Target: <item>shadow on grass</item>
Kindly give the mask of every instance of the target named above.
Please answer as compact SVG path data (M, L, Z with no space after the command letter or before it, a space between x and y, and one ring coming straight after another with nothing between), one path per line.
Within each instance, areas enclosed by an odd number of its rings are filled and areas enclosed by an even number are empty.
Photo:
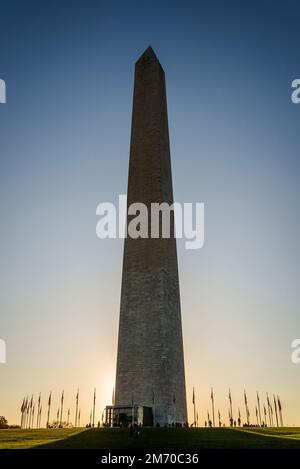
M131 435L127 429L89 429L65 438L31 447L38 449L118 449L171 449L175 450L188 449L296 449L300 449L300 441L295 439L290 439L284 436L276 436L270 435L266 436L258 431L254 433L241 430L224 428L208 429L200 428L196 429L188 428L143 428L139 437L137 438Z

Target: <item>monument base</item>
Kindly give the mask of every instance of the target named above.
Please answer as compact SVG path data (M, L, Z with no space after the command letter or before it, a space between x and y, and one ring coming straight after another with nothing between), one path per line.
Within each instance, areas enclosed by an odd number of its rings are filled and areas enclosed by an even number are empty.
M151 407L142 406L136 405L129 405L125 406L106 406L105 411L105 426L110 427L128 427L132 425L136 424L140 426L153 426L153 411Z

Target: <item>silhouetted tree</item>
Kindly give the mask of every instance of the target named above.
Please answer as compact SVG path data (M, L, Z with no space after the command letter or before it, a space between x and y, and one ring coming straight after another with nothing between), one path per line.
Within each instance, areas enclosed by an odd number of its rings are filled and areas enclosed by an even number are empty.
M0 416L0 427L1 429L6 428L8 428L8 423L7 419L3 416Z

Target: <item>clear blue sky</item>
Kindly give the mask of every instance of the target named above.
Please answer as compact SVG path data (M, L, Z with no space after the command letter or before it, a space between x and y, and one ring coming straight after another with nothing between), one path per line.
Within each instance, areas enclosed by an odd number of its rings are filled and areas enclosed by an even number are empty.
M74 415L75 389L80 385L83 422L88 420L94 385L98 393L97 419L106 403L110 403L114 380L122 262L122 241L100 241L95 234L97 203L104 201L117 201L118 194L126 192L128 163L134 63L150 43L166 71L174 192L178 202L200 201L205 203L205 247L198 251L186 251L182 243L178 242L188 399L191 410L191 388L195 386L199 419L203 423L209 404L210 387L214 386L217 406L227 418L227 388L232 387L234 409L239 404L243 410L242 397L244 386L248 390L252 416L256 388L265 399L265 392L280 394L283 401L285 423L300 425L300 366L291 364L291 341L300 336L299 301L300 174L299 153L300 107L291 103L291 80L299 77L300 7L298 2L246 1L57 1L1 0L0 5L0 75L7 83L7 104L0 106L0 336L7 344L7 365L0 365L0 414L6 415L11 423L18 423L20 404L24 395L42 391L45 405L49 389L54 391L53 417L57 409L61 390L65 388L66 404Z

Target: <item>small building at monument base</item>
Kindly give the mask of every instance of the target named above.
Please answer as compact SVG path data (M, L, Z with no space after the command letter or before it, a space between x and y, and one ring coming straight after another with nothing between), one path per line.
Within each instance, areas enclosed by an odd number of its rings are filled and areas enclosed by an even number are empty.
M130 425L135 424L143 426L153 426L153 412L151 407L142 406L136 405L129 405L125 406L106 406L105 411L105 425L109 427L127 427Z

